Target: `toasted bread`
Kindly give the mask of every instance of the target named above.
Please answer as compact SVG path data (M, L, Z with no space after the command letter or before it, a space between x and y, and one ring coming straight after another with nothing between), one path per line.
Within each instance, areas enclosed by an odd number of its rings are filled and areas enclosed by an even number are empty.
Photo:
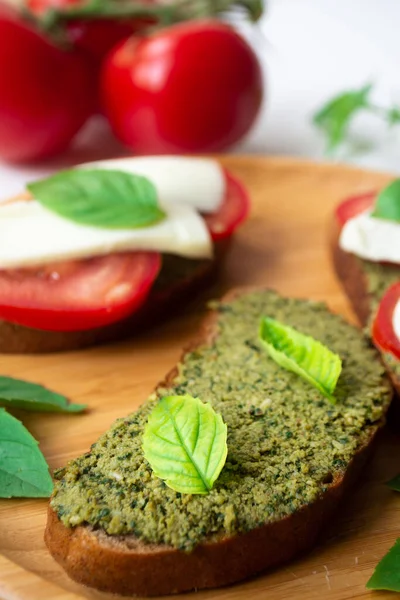
M391 399L391 388L376 353L362 333L319 304L306 301L283 299L273 292L261 290L251 292L233 291L208 315L200 336L138 412L120 421L92 447L91 452L74 461L56 474L55 492L50 504L45 539L50 552L74 580L105 591L127 595L159 595L227 585L255 575L288 560L312 547L325 524L329 522L340 500L360 473L372 449ZM222 415L228 427L228 459L214 490L204 496L190 496L174 492L153 474L141 451L140 434L152 404L167 393L185 393L185 390L210 402ZM273 316L298 327L303 321L305 333L317 336L345 358L341 382L338 386L338 403L333 406L314 388L294 374L278 367L258 344L258 323L262 314ZM101 468L104 449L112 446L112 460L123 470L122 460L128 460L126 475L117 475L117 484ZM116 497L99 513L107 493ZM348 426L351 430L351 449L345 440ZM124 516L130 506L135 512L133 518ZM126 457L126 443L134 457ZM148 517L155 529L147 531ZM115 523L122 529L116 533Z
M366 261L361 260L356 256L341 249L339 243L341 227L335 218L331 226L330 241L331 251L334 267L343 288L361 325L369 334L371 320L372 320L379 303L382 293L381 289L373 290L369 287L367 274L365 269ZM400 378L391 367L387 357L382 352L382 358L388 373L397 392L400 393ZM400 267L376 264L376 269L389 270L390 283L400 279Z

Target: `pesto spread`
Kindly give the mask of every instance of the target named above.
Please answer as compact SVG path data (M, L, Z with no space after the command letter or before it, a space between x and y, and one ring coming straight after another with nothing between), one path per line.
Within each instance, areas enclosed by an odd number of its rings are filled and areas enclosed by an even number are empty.
M383 417L391 395L381 364L366 337L339 317L331 314L322 304L282 298L272 292L263 291L245 295L229 304L218 303L214 307L218 312L218 335L211 345L201 347L187 355L179 367L179 374L168 389L159 388L137 412L116 422L92 447L91 451L58 470L51 504L65 526L89 524L112 535L133 533L143 541L165 544L189 551L199 542L216 534L235 534L281 518L316 500L336 477L344 471L357 450L369 437ZM210 403L222 416L228 427L228 458L220 476L208 495L186 495L175 492L154 475L142 452L141 445L142 432L150 412L160 396L187 393ZM279 367L260 346L257 335L262 315L270 316L320 340L343 359L343 370L336 389L337 405L332 405L313 387L294 374Z
M388 367L394 374L399 381L400 381L400 360L392 354L390 353L384 353L383 358L385 363Z
M367 282L367 291L371 298L371 307L372 311L376 308L387 289L393 284L400 280L400 265L393 265L377 263L359 259L361 262L361 266L362 270L365 274Z

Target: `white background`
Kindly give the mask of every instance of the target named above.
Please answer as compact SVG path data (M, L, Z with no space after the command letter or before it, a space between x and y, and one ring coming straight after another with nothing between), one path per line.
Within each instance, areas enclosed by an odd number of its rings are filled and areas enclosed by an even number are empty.
M245 27L244 31L257 49L265 69L266 101L262 115L252 133L234 151L239 152L301 156L324 161L324 142L311 123L311 115L330 96L346 89L358 87L368 82L376 82L375 102L384 105L400 101L400 0L270 0L267 13L255 31ZM364 115L357 119L351 131L351 143L340 152L340 160L372 168L400 173L400 126L389 131L377 117ZM121 150L103 130L101 124L93 121L79 137L73 149L59 160L33 167L18 167L0 164L1 198L20 191L26 181L43 175L58 167L110 155L120 154Z

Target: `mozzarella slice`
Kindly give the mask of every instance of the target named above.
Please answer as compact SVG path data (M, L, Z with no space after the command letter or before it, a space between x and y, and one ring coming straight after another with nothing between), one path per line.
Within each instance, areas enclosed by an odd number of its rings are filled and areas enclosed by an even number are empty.
M370 210L362 213L347 221L342 229L339 242L340 247L345 251L352 253L364 259L377 262L384 261L395 263L400 263L400 224L392 221L380 219L371 216Z
M171 205L166 209L167 217L159 223L149 227L137 229L117 230L99 228L81 225L60 217L45 208L36 201L26 201L22 200L0 206L0 269L23 267L77 259L123 251L146 250L174 254L191 258L210 258L213 252L211 238L204 221L193 207L181 205Z
M156 187L160 204L165 207L175 204L187 204L201 212L208 213L216 212L222 204L226 190L226 182L223 170L218 162L210 159L173 156L152 156L150 157L133 157L100 161L82 164L77 168L92 169L119 170L129 173L143 176L149 179Z

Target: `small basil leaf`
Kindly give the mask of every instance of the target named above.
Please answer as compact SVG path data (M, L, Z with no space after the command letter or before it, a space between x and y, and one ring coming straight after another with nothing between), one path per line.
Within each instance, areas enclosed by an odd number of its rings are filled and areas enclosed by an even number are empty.
M395 544L377 565L373 574L366 585L367 589L376 590L385 590L397 592L400 592L400 538L396 540Z
M392 490L400 492L400 473L385 484Z
M340 357L332 352L325 346L311 337L303 334L294 329L268 317L263 317L260 328L260 340L270 356L277 364L286 369L295 373L313 385L327 398L333 403L337 400L332 396L342 369Z
M87 405L74 404L69 402L67 398L46 388L41 385L27 382L9 377L0 376L0 405L4 405L13 408L18 408L30 411L45 412L58 412L75 413L84 411Z
M368 84L360 89L348 91L337 96L332 99L319 110L313 117L313 123L324 133L327 140L328 151L334 150L339 144L343 142L346 136L348 128L354 116L362 110L370 108L370 103L369 99L372 88L372 84Z
M87 169L71 169L57 174L46 179L31 183L27 187L37 201L49 210L64 218L83 225L112 229L125 229L145 227L156 223L164 218L165 214L158 205L156 189L152 182L144 177L115 170Z
M397 106L392 106L392 107L388 109L387 117L388 125L391 126L398 124L400 121L400 110Z
M390 184L379 193L375 205L372 216L377 218L399 222L400 222L400 179L397 179Z
M145 457L150 464L156 476L164 480L168 486L178 492L190 494L206 494L211 490L225 463L227 455L227 428L220 415L216 413L210 405L188 395L165 397L161 399L151 413L143 435L143 449Z
M0 498L23 497L30 497L37 498L50 496L53 488L52 480L45 460L39 449L37 442L19 421L4 410L0 408Z

